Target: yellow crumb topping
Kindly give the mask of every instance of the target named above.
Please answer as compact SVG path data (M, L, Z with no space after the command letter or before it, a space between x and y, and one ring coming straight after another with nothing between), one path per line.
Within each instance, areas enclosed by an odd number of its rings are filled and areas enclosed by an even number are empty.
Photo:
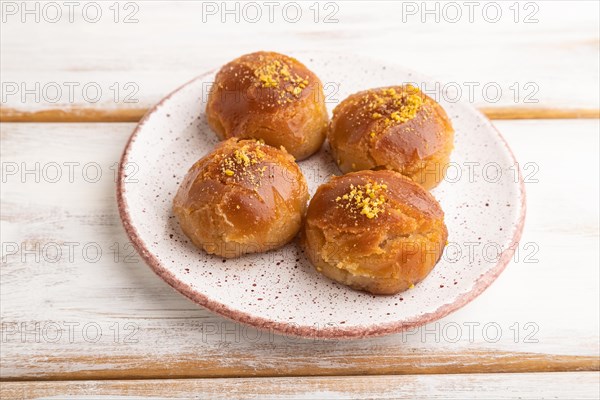
M421 94L415 93L409 93L405 98L399 110L396 111L391 114L391 118L395 121L401 123L406 122L414 118L423 105L423 98Z
M366 102L367 111L372 119L377 120L382 119L386 127L396 124L404 123L413 119L422 108L424 103L424 96L417 88L411 85L406 85L401 92L393 88L384 89L379 93L376 92L371 94ZM375 132L371 132L370 136L375 138Z
M279 83L282 66L281 61L275 60L274 61L262 64L262 65L255 69L254 74L259 80L262 86L266 88L278 87Z
M246 144L227 155L221 160L221 170L224 175L228 177L232 177L237 180L245 179L247 180L256 186L260 186L260 180L267 168L266 166L254 168L250 168L265 158L266 154L259 148L265 145L257 140L254 145Z
M254 70L254 74L260 87L272 89L278 104L282 104L285 102L291 102L295 98L299 98L304 90L309 84L308 76L302 78L299 74L290 72L290 66L283 61L278 59L268 60L261 56L260 60L262 64Z
M364 185L356 185L351 184L348 192L336 198L339 207L343 208L354 214L357 213L365 216L370 219L375 218L383 211L387 200L386 194L387 190L387 185L382 183L370 182Z

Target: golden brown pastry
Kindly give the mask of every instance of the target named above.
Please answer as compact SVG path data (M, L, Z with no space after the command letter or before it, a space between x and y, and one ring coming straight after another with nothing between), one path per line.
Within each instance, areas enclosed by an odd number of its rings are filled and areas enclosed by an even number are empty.
M339 104L334 110L328 133L328 137L334 157L342 172L346 172L382 168L397 171L429 189L434 187L443 179L453 145L454 131L450 121L442 107L412 85L372 89L353 94Z
M209 126L216 132L220 139L235 137L262 139L269 145L277 147L283 146L297 159L304 159L319 150L325 138L328 120L323 87L317 76L296 59L273 52L257 52L240 57L223 66L216 76L214 84L208 98L206 113Z
M394 171L381 170L377 171L361 171L334 178L319 187L309 204L303 234L303 243L308 257L319 272L332 279L356 289L376 294L392 294L405 290L425 278L439 260L447 239L447 231L444 221L444 214L439 204L431 194L413 181Z
M299 231L308 200L308 194L306 180L292 157L283 149L277 149L255 140L240 140L233 138L219 144L213 151L195 163L187 173L175 197L173 209L183 231L195 245L203 248L206 252L228 258L237 257L246 253L263 252L280 246L290 241Z

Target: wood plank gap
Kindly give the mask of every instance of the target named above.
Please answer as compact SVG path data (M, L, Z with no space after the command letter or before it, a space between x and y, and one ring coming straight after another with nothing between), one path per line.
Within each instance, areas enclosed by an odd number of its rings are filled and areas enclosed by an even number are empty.
M12 108L0 107L0 122L9 123L77 123L138 122L147 112L148 108L102 109L96 108L79 108L51 109L36 111L22 111ZM539 108L503 107L483 107L479 110L492 120L552 119L600 119L600 109Z
M445 374L504 373L567 372L600 371L600 358L593 356L573 356L526 353L510 353L494 352L481 355L439 354L425 360L415 360L408 356L393 360L382 360L374 365L369 360L363 359L354 360L349 367L315 368L310 362L297 364L297 360L289 364L282 360L271 368L256 369L245 363L217 366L192 357L184 357L180 360L167 362L159 360L152 362L131 359L130 357L111 357L112 364L117 368L83 370L60 373L48 373L40 375L10 376L0 375L0 382L11 381L57 381L90 380L181 379L220 378L277 377L338 376L422 375ZM70 360L75 363L83 362L88 365L91 360L81 357ZM98 365L109 365L108 360L101 357L95 360ZM127 365L127 368L119 368L119 365ZM61 364L68 360L60 360Z

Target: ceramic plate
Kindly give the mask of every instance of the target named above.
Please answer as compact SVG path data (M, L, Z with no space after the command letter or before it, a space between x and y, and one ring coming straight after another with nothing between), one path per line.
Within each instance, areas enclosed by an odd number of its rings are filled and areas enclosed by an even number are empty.
M171 209L172 200L188 168L217 145L217 138L207 125L204 112L207 94L215 72L202 75L173 92L148 113L133 132L122 157L117 191L120 214L127 232L138 251L151 268L170 285L195 302L225 317L261 328L304 337L339 338L355 338L387 334L418 326L442 317L464 305L481 293L501 272L510 260L521 233L525 211L524 190L515 160L507 144L487 119L470 105L455 101L456 93L444 92L432 93L436 83L407 69L357 57L326 54L296 54L298 58L317 74L324 83L329 111L349 94L369 88L412 82L437 99L450 116L455 129L455 147L446 180L432 191L443 207L449 234L449 243L441 260L426 279L410 290L393 296L375 296L356 291L331 281L316 272L295 242L277 250L227 260L207 254L190 243L180 229ZM299 163L306 177L311 194L333 174L340 174L325 144L319 153Z

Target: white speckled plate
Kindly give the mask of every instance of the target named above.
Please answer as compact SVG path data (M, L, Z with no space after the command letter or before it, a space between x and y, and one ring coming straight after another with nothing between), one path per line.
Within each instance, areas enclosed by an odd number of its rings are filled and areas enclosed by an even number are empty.
M216 136L207 126L204 113L206 96L214 76L213 72L198 77L172 93L147 114L135 130L123 154L117 192L120 213L129 236L139 252L155 272L177 290L195 302L226 317L262 328L308 337L337 338L357 338L401 331L442 317L464 305L484 290L501 272L510 260L521 233L525 212L525 195L514 157L504 140L487 119L470 105L454 102L455 96L450 94L436 96L451 118L456 131L455 146L447 179L432 192L444 208L449 234L449 243L442 259L427 278L409 291L393 296L375 296L353 290L333 282L317 273L295 243L269 253L248 255L237 260L225 260L207 254L193 246L182 233L171 211L172 199L184 175L193 163L211 150L217 142ZM318 75L325 85L330 110L349 94L365 89L408 82L434 89L435 83L403 68L350 56L319 54L302 54L296 56ZM331 158L326 144L319 153L300 163L308 182L311 194L331 175L340 173Z

